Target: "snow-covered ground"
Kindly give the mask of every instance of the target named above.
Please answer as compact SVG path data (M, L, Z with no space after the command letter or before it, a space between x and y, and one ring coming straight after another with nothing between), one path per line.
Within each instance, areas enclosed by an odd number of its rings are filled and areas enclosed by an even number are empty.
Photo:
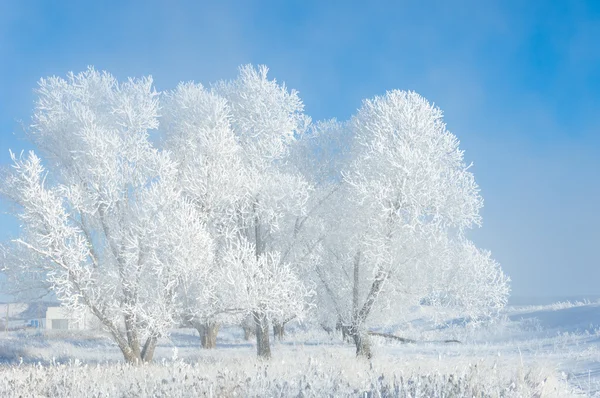
M575 303L561 303L545 306L526 306L509 308L507 312L509 319L520 326L512 337L512 341L519 347L524 357L536 360L545 360L553 364L560 373L574 386L589 395L600 396L600 302L579 302Z
M170 339L161 340L153 364L140 367L123 366L120 352L108 337L89 332L29 331L3 333L0 340L0 396L24 395L76 396L80 394L100 396L197 396L204 393L216 396L297 396L301 391L304 396L355 396L363 393L388 396L464 396L474 394L488 396L568 396L575 394L600 396L600 303L579 302L537 306L512 306L506 309L503 321L477 328L465 327L459 323L443 327L414 322L388 331L417 340L415 344L403 344L374 337L375 357L370 361L356 359L353 347L338 336L304 326L291 327L284 341L274 343L272 360L267 363L255 360L255 346L243 340L242 329L226 328L219 333L217 350L201 350L196 332L190 329L174 330ZM459 339L461 343L442 343L448 339Z

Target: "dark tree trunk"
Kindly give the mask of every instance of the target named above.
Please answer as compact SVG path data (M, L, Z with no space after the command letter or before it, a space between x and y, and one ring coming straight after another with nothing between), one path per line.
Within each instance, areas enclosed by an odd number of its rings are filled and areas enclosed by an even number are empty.
M123 336L115 324L108 319L94 306L90 306L92 313L97 316L100 321L106 326L113 339L117 344L122 353L125 360L128 364L141 364L141 355L139 351L134 351L129 343L129 338L133 336L130 332L127 336ZM139 343L137 346L139 347Z
M354 268L353 305L352 321L349 330L349 334L353 338L356 349L356 355L360 357L365 357L370 359L372 357L371 344L368 332L365 329L365 323L382 288L389 275L385 269L381 268L378 269L373 282L362 307L359 306L359 276L361 255L360 251L355 255Z
M274 322L273 325L273 329L274 339L277 340L282 340L284 336L285 332L285 325L284 323Z
M271 357L270 343L269 338L269 322L266 314L261 310L253 312L253 318L256 328L257 354L259 358L268 359ZM254 223L255 251L256 260L260 260L261 255L264 253L266 245L264 238L264 231L262 231L260 219L257 210L258 200L257 198L252 208L255 216Z
M368 333L359 331L355 331L353 334L353 337L356 349L356 355L359 357L365 357L369 360L372 356L371 345L370 339Z
M141 354L141 358L143 362L151 362L153 359L153 357L157 343L158 338L154 337L149 337L146 341L142 350Z
M141 348L139 342L139 340L135 326L135 322L132 316L126 314L124 317L125 326L128 344L128 345L132 351L131 356L134 358L141 359L142 357L141 352Z
M346 325L342 325L341 328L342 337L343 341L350 343L353 341L353 336L351 332L351 327Z
M338 318L335 329L336 331L341 333L343 341L349 343L353 342L351 330L351 327L345 324L341 319L342 318Z
M251 340L251 339L255 334L256 330L256 326L252 315L248 317L247 317L242 321L241 326L243 328L244 334L244 339L247 341Z
M256 328L245 325L243 325L244 335L244 339L247 341L251 340L251 339L255 334L255 329Z
M270 344L269 333L269 327L268 320L266 314L259 312L254 312L254 318L256 326L257 353L258 357L265 359L269 359L271 356Z
M123 354L125 361L130 364L136 365L140 365L145 362L151 362L153 359L153 357L157 343L158 337L149 337L146 341L141 351L134 350L129 344L124 344L124 341L118 342L119 347ZM135 341L134 347L140 347L139 342Z
M356 355L371 358L370 341L367 333L363 333L361 329L361 316L359 306L359 283L361 255L361 251L358 251L355 256L354 260L353 275L353 305L352 322L350 328L342 326L342 332L348 337L352 337L356 348Z
M126 363L130 364L137 365L141 363L141 357L135 354L131 348L127 345L123 346L119 345L119 347L121 350L123 355L126 362Z
M217 322L207 322L202 324L197 325L196 329L199 333L201 342L201 346L206 349L212 349L216 348L216 344L217 336L220 326Z

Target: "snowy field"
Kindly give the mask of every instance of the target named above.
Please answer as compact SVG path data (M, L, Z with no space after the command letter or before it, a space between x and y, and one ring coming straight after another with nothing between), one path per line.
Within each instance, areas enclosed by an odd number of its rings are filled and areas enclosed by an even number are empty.
M375 337L374 357L371 361L355 359L353 346L343 342L339 336L300 326L291 327L284 341L274 343L272 360L267 362L255 359L255 345L243 340L241 328L226 328L219 334L217 350L201 350L196 332L190 329L175 329L170 338L161 341L152 364L139 367L124 365L121 353L108 337L97 334L54 332L4 332L0 345L3 362L0 379L0 396L316 396L398 396L402 397L455 396L525 397L536 396L600 396L600 303L560 303L546 306L514 306L506 308L504 320L491 326L472 329L457 325L444 328L428 327L425 322L412 323L389 331L418 341L412 344L402 344ZM448 339L459 339L461 344L439 342Z

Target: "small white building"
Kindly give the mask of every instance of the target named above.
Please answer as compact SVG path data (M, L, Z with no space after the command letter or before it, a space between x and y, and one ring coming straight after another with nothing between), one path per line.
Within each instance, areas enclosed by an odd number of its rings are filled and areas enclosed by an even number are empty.
M56 306L52 307L48 307L46 313L46 329L63 330L87 330L98 329L99 325L99 321L94 315L87 311L77 317L67 308L60 306Z

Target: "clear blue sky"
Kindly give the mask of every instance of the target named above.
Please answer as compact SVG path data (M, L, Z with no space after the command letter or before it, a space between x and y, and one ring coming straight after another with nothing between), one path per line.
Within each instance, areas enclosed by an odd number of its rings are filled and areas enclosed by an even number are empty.
M349 1L212 2L190 1L50 1L0 0L0 166L9 164L8 149L30 148L24 140L20 121L29 124L37 79L44 76L84 70L88 64L109 71L120 78L153 74L158 90L172 88L180 80L194 80L205 83L235 76L238 64L268 64L272 76L299 90L309 114L316 119L334 117L345 119L355 111L362 99L396 88L416 90L444 109L449 127L461 140L485 197L484 227L472 235L478 244L491 250L513 280L514 295L524 296L600 294L600 1L438 1L353 2ZM0 240L17 233L17 223L8 214L0 217Z

